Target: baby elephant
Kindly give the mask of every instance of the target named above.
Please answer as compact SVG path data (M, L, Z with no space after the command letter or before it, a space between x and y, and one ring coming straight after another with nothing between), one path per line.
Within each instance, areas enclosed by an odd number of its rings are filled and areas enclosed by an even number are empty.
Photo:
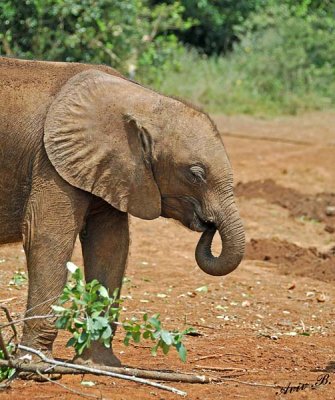
M112 292L121 286L129 248L128 214L144 219L154 219L160 216L177 220L187 227L202 234L195 251L196 260L200 268L208 274L220 276L230 273L238 266L243 256L245 244L244 231L234 200L231 167L220 136L214 124L208 116L191 105L160 94L127 79L111 68L97 65L19 60L0 57L0 244L23 241L29 276L29 286L26 316L47 314L64 287L67 277L66 263L70 260L77 234L81 239L86 280L97 279ZM34 320L26 321L21 343L50 353L56 333L52 320ZM82 355L82 361L108 365L118 365L119 361L110 350L96 343ZM222 238L222 252L217 258L211 254L211 244L216 229Z

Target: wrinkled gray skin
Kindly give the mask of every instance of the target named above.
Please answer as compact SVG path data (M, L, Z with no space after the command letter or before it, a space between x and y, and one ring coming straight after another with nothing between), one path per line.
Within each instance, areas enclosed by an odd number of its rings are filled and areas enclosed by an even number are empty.
M153 219L161 216L177 220L192 230L203 232L195 253L198 266L208 274L220 276L228 274L238 266L244 253L244 231L234 201L231 169L223 144L215 126L207 115L182 102L156 93L122 77L114 70L108 67L79 64L36 62L0 58L0 244L22 241L26 255L29 278L27 316L48 314L50 306L61 293L67 278L66 262L70 260L77 235L81 238L86 280L97 279L112 291L121 285L127 259L129 242L128 214L145 219ZM50 352L57 333L51 320L33 320L25 323L22 343ZM111 351L96 344L77 361L87 361L114 366L120 363ZM223 250L218 258L211 254L211 242L216 229L220 232Z

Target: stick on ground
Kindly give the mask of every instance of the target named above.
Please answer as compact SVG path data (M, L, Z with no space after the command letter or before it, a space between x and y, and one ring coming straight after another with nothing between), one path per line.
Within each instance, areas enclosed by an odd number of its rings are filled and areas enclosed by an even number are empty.
M167 381L173 382L194 383L202 384L211 382L209 376L170 372L165 372L153 370L146 370L124 367L110 367L102 366L98 368L103 371L119 373L124 375L135 376L140 378ZM0 367L5 366L10 366L18 370L25 372L36 372L37 368L42 373L52 373L65 375L72 374L83 374L82 371L72 368L73 363L68 363L72 367L51 366L47 363L24 363L20 360L12 359L10 365L8 361L0 359Z
M49 382L59 386L68 391L76 394L83 397L90 398L101 399L101 396L98 396L84 393L80 391L70 388L64 384L54 381L44 375L37 369L36 371L38 375L39 375L44 379L45 379Z
M113 372L103 370L82 365L73 364L51 359L47 358L41 351L22 345L20 345L17 347L21 350L34 354L38 356L45 362L52 365L71 368L84 372L96 375L101 375L108 376L120 379L127 380L154 387L160 389L172 392L178 395L185 396L187 395L187 393L172 387L160 384L141 378ZM40 368L39 367L39 371L42 372Z

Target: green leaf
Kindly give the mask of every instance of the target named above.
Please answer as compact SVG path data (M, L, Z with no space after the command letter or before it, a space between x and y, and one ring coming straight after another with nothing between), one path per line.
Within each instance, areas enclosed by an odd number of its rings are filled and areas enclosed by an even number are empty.
M108 320L106 318L98 316L93 321L93 323L94 329L99 330L108 326L109 326Z
M115 288L113 292L112 298L115 299L118 297L119 293L119 288ZM121 299L117 300L120 302L121 302Z
M142 335L144 339L149 339L151 336L151 332L150 331L146 331L142 333L144 334Z
M107 340L106 338L103 342L103 343L106 348L110 348L111 346L111 340L109 337Z
M78 339L78 343L80 343L81 344L86 342L88 338L88 334L85 332L81 333L81 334Z
M76 340L74 337L71 337L66 344L66 347L73 347L77 341Z
M86 330L89 332L93 332L95 328L94 327L94 322L92 318L88 316L86 318Z
M76 318L74 318L73 321L76 327L78 328L83 326L84 324L85 326L85 322L80 320Z
M172 337L170 333L171 332L165 331L167 330L162 330L161 333L161 338L166 344L170 346L171 345L173 340L172 341Z
M100 286L99 291L98 289L100 296L101 296L105 298L109 298L109 294L107 290L104 286Z
M184 362L186 362L187 352L185 347L182 343L178 343L176 346L176 348L178 352L180 359Z
M77 344L75 348L77 354L80 355L81 355L87 346L87 343L85 342L81 344Z
M135 343L139 343L140 341L141 336L141 332L133 332L132 335L132 337Z
M61 313L65 311L67 309L61 306L56 305L52 305L51 307L53 311L57 313Z
M110 326L108 325L102 334L101 337L103 340L110 339L112 336L112 330Z
M17 370L13 368L9 368L8 374L7 378L10 379L13 375L14 377L14 375L16 371Z
M67 325L68 327L69 318L68 316L65 316L58 318L56 321L55 325L57 329L66 329Z
M163 352L165 355L168 354L168 353L170 349L170 345L169 345L164 342L162 342L161 345Z
M159 330L161 327L161 322L158 320L159 314L158 314L154 316L149 319L148 321L155 329Z
M157 354L158 344L154 346L151 348L151 354L154 356L158 355Z
M129 343L132 336L130 332L128 332L125 337L123 343L126 345L124 346L129 346Z

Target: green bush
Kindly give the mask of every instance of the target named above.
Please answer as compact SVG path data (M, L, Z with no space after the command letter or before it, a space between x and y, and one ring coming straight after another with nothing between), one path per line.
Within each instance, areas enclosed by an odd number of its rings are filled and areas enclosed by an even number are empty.
M143 83L151 85L165 93L185 97L213 112L245 113L261 115L292 114L302 111L333 107L335 102L335 3L331 0L251 0L220 0L213 2L205 0L46 0L1 0L0 5L0 54L36 59L104 63L113 67ZM185 50L179 39L197 47Z
M182 52L182 46L170 29L181 31L187 29L192 25L192 20L183 20L182 15L184 9L178 1L170 5L162 4L151 8L148 0L2 0L0 4L0 54L30 59L34 58L46 60L73 61L79 61L93 63L104 63L118 69L127 75L132 70L138 70L139 76L145 76L149 80L159 80L162 71L168 68L172 70L175 63L173 55Z
M214 1L208 0L180 0L185 9L184 14L185 18L191 18L197 22L189 30L185 31L177 32L178 37L185 43L189 44L197 48L201 52L208 54L222 54L232 49L233 44L238 38L235 32L235 27L239 25L245 21L250 13L259 9L268 1L266 0L218 0ZM163 1L153 1L156 2L163 3ZM169 1L171 4L174 0Z
M271 8L261 15L255 14L241 31L241 40L230 54L224 57L204 57L192 52L182 56L180 70L166 76L160 88L165 93L184 96L212 112L245 113L261 115L294 114L302 111L329 108L335 105L335 24L334 19L323 13L315 13L305 17L293 15L289 8L284 5Z

